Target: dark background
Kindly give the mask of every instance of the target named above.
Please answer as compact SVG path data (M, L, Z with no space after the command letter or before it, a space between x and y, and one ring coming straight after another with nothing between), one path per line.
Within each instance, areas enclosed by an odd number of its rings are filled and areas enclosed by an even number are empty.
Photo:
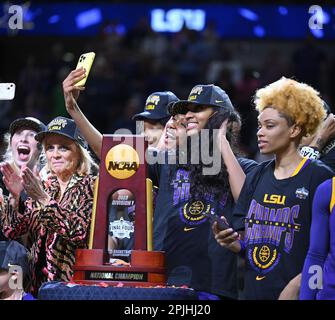
M135 124L131 119L132 115L142 110L147 96L154 91L172 90L180 98L186 99L191 88L197 84L214 83L220 86L227 92L236 108L240 111L243 121L241 140L242 147L248 157L255 157L257 150L255 133L257 122L252 103L252 97L256 89L278 79L282 76L291 77L310 84L321 93L322 98L328 102L332 109L335 104L335 40L317 39L307 31L304 37L294 39L285 37L222 37L214 25L209 23L202 32L184 29L176 33L154 33L146 19L141 19L123 33L112 32L113 28L123 19L121 15L118 21L103 21L95 35L86 36L42 35L0 34L0 82L16 82L16 98L11 102L0 102L0 133L6 132L10 123L17 117L26 116L34 116L47 123L54 117L60 115L67 116L63 100L61 84L69 72L74 69L81 52L96 51L96 57L86 87L86 91L81 95L79 103L84 112L96 127L103 133L112 133L119 128L128 128L135 132ZM226 4L236 5L236 2L207 2L194 1L175 4L179 5ZM132 2L111 1L107 3L126 5ZM162 1L154 1L155 6L170 4ZM329 5L335 8L335 4L320 2L310 4ZM291 2L277 1L278 5L291 5ZM238 4L248 5L251 1L239 1ZM149 4L148 0L135 3ZM333 25L335 20L335 9L332 18ZM33 1L34 5L43 1ZM20 4L21 0L11 4ZM294 23L290 28L295 29ZM335 30L335 24L331 32Z

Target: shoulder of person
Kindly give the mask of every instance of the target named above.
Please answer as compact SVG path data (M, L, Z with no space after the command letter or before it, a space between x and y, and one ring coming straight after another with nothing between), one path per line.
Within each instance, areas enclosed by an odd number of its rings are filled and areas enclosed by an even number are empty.
M242 169L245 173L247 173L257 166L259 164L254 160L242 157L238 157L237 159Z
M329 190L331 192L333 187L332 182L333 184L333 178L328 178L330 179L327 179L321 183L319 185L317 189L324 191Z
M260 173L265 169L271 167L274 161L274 159L269 159L271 160L266 160L259 163L255 162L255 164L253 164L251 169L250 172L251 174L255 174Z
M312 171L315 172L323 172L328 173L334 175L335 175L335 172L326 164L321 160L311 160L311 164L313 168L315 168L316 169Z

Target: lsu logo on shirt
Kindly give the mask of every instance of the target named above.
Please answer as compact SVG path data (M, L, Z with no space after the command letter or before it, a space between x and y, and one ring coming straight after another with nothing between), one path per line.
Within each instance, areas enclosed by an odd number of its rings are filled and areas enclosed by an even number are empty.
M286 197L287 196L275 195L277 194L268 195L270 194L265 194L264 197L263 202L266 203L276 204L285 205Z

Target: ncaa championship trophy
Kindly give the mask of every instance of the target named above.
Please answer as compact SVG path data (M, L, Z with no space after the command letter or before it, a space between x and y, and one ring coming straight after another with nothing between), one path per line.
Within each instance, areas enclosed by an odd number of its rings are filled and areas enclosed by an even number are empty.
M117 285L121 282L126 286L154 286L166 284L165 267L165 257L163 252L157 251L152 251L152 220L153 214L152 185L151 180L147 179L147 168L145 158L145 152L147 148L147 143L142 135L103 135L103 141L99 177L95 192L94 208L92 217L89 249L77 249L76 254L76 261L74 267L74 282L92 284L103 282L109 285Z

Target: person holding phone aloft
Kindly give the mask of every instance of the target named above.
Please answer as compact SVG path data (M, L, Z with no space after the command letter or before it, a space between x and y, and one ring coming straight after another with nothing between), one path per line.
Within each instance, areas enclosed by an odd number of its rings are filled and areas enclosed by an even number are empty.
M246 172L254 166L254 162L244 159L239 162L230 147L230 143L224 136L233 135L237 132L232 128L234 123L239 122L239 118L227 94L219 87L212 85L197 85L192 89L188 100L180 101L170 105L169 111L172 116L184 114L187 137L200 134L202 129L210 129L213 148L219 148L219 154L223 159L219 172L211 177L205 177L200 173L205 165L178 167L167 163L151 167L151 176L155 185L159 186L154 217L154 250L165 250L167 254L167 267L168 283L174 285L189 285L204 295L213 295L233 299L237 298L237 283L236 278L237 262L236 257L227 250L223 252L215 241L211 230L207 213L211 210L220 215L224 212L231 214L234 201L238 198L245 176L242 167ZM76 88L75 83L81 80L85 75L85 71L78 70L70 73L63 83L63 88L66 106L69 113L76 122L82 133L96 154L100 156L102 136L83 114L77 103L78 95L84 88ZM188 156L197 150L189 150ZM201 243L196 244L198 239L202 239ZM214 135L215 128L218 135ZM198 223L194 224L194 218Z

